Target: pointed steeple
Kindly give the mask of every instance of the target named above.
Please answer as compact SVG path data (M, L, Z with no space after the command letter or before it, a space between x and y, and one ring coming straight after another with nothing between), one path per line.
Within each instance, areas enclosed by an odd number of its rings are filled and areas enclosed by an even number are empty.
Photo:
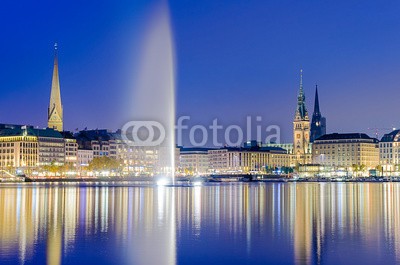
M300 93L303 93L303 71L301 68L300 73Z
M303 71L301 68L300 73L300 85L299 90L298 101L299 105L302 101L304 101L305 98L303 88Z
M312 116L311 129L311 134L310 141L313 142L321 136L325 134L326 134L326 120L322 115L320 111L319 100L318 91L318 87L316 84L315 96L314 111Z
M63 131L63 109L61 101L60 85L59 81L58 62L58 47L56 42L54 48L54 62L52 82L50 99L50 103L48 109L48 127L53 128L59 131Z
M297 107L295 116L297 116L294 118L301 120L308 120L308 113L305 104L305 94L303 88L303 71L301 68L300 73L300 86L298 98Z
M321 115L320 114L319 102L318 93L318 85L316 84L315 96L314 111L314 115L317 114Z

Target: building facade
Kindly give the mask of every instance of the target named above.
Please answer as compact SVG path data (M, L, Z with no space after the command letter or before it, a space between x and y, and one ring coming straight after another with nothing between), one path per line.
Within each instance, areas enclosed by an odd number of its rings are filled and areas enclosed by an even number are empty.
M210 165L208 151L210 149L202 148L180 148L179 163L179 172L185 175L206 175L209 173L209 169Z
M0 166L2 172L6 171L13 174L17 168L33 168L37 167L39 162L38 147L38 138L35 136L24 134L23 132L19 133L14 133L10 134L6 132L2 131L0 134Z
M65 144L64 139L61 133L55 130L50 128L44 129L32 129L32 133L38 137L39 157L39 166L49 165L53 164L58 165L63 165L65 162Z
M353 171L357 170L364 171L375 169L379 164L379 144L377 139L369 137L368 135L361 133L347 133L343 134L336 133L332 134L327 134L315 140L313 147L313 160L314 164L318 164L326 167L339 168L349 171Z
M38 160L35 166L49 165L53 163L57 165L62 165L65 161L65 152L64 141L63 137L61 133L53 129L48 128L44 129L38 129L31 126L13 125L6 125L2 124L4 125L0 125L0 131L2 135L15 136L27 136L34 137L28 139L33 139L37 142L38 156Z
M209 162L209 168L210 172L216 174L220 174L224 173L228 171L228 150L229 149L226 148L222 149L208 150Z
M161 172L162 163L160 163L160 151L158 147L148 146L137 146L133 143L128 143L123 140L121 136L121 131L111 132L107 130L83 130L74 135L78 144L79 150L91 150L93 153L93 158L105 156L115 159L120 160L123 165L123 173L129 175L154 175ZM179 150L176 157L177 162L179 159Z
M122 150L119 151L119 156L125 166L124 168L124 172L129 175L152 175L157 171L158 151L156 147L142 146L136 146L124 145Z
M80 167L87 167L91 161L92 161L94 157L93 152L93 150L89 149L78 149L77 152L77 166Z
M63 165L65 162L65 144L64 139L61 133L53 129L48 128L44 129L38 129L31 126L11 125L2 124L0 127L0 136L2 144L0 153L2 154L0 160L3 165L16 168L37 167L53 164L58 165Z
M380 162L381 168L383 175L388 176L394 176L392 175L398 176L400 171L400 130L395 130L390 133L384 135L381 140L379 144L379 150Z
M271 169L283 167L290 167L291 159L292 154L288 154L286 150L280 148L272 147L239 148L226 147L221 149L211 150L208 151L210 172L213 174L250 174L248 173L260 174L265 173Z
M78 164L78 145L76 140L71 132L64 132L62 133L64 140L65 159L65 163L69 163L75 166L79 165Z

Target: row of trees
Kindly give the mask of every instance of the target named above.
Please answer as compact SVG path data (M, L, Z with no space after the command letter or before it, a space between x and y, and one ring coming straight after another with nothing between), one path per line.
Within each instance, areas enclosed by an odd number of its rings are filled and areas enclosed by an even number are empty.
M360 173L365 171L366 170L366 166L362 164L361 165L353 164L352 167L353 172L355 172L357 176Z
M280 167L270 166L265 166L265 172L269 174L275 173L276 172L280 170L281 173L284 174L290 174L294 172L294 168L292 167L288 167L284 166Z
M116 159L104 156L100 157L97 157L93 159L87 167L83 168L83 170L94 171L118 171L122 170L123 165L122 161L120 161ZM68 162L62 165L59 165L54 162L53 161L50 165L46 165L42 167L42 170L47 172L54 173L65 174L66 172L78 170L77 169L72 162Z
M100 156L102 157L97 157L93 159L90 163L88 167L88 170L93 171L102 171L107 170L114 171L118 171L122 169L123 162L116 159L104 156Z

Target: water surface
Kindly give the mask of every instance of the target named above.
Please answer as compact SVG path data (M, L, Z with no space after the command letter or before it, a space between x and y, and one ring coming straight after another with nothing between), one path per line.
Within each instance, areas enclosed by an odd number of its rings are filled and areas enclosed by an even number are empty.
M210 264L392 264L400 262L400 183L242 183L218 184L193 187L159 187L150 185L124 184L112 184L101 186L94 184L0 184L0 264Z

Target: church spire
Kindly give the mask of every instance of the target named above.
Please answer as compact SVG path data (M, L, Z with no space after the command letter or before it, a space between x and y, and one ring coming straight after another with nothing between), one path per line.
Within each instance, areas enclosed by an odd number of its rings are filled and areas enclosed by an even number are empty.
M300 92L303 92L303 71L301 68L300 73Z
M301 68L300 73L300 86L298 98L296 113L296 119L304 120L308 120L308 113L305 104L305 96L303 88L303 71Z
M298 98L298 102L299 104L302 100L303 102L305 98L303 88L303 71L301 68L300 73L300 85Z
M63 110L61 100L58 67L58 46L55 42L54 49L54 63L52 81L50 100L50 103L48 109L48 127L53 128L59 131L63 131Z
M319 102L318 93L318 85L316 84L315 96L314 111L314 115L317 114L321 115L320 114Z
M319 103L318 88L316 84L315 94L314 113L313 111L311 126L311 132L310 141L313 142L321 136L325 134L326 134L326 119L321 115Z

